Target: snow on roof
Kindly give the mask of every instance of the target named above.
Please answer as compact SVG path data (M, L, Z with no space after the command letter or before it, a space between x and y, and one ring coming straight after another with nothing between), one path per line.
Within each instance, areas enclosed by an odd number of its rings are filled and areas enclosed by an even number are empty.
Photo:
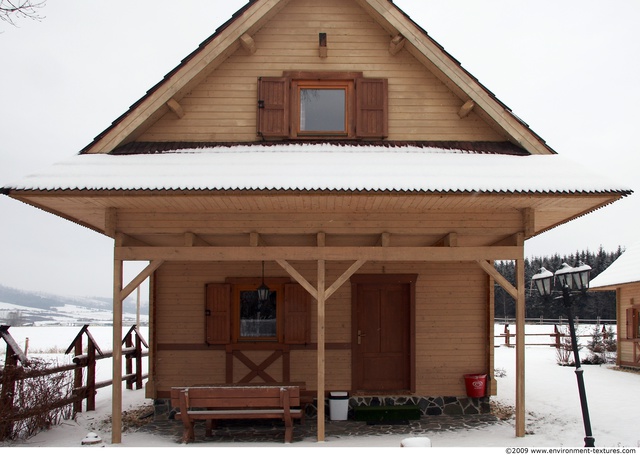
M629 188L609 181L555 155L515 156L409 146L397 147L326 144L296 144L263 146L257 145L220 146L177 150L155 154L127 155L79 155L37 173L28 176L4 189L17 190L258 190L448 192L516 192L569 193L632 192Z
M640 242L631 246L614 261L609 267L590 282L590 289L607 287L636 282L640 282Z

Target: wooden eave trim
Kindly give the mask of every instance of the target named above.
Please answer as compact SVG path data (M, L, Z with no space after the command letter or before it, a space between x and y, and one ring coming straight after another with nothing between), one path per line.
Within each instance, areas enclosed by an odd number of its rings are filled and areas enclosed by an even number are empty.
M368 5L398 33L402 35L411 46L404 46L417 58L424 57L447 78L458 87L476 104L476 108L482 109L511 137L526 150L533 154L556 154L549 146L500 102L483 86L465 70L424 31L415 24L396 6L387 0L357 0L358 3ZM389 26L382 26L389 31Z
M14 194L16 192L11 192L10 198L11 197L21 202L43 211L54 215L78 225L96 232L102 234L106 235L103 229L98 227L81 221L64 213L50 208L44 205L36 203L28 199L28 195L24 197ZM31 196L40 196L40 193L36 193Z
M610 195L611 199L608 201L591 208L563 221L549 226L534 233L530 236L525 237L528 239L536 236L572 221L587 215L603 208L623 198L632 193L624 192L616 192L617 196L614 196L614 193L605 193ZM600 198L606 194L599 194ZM598 195L593 194L594 197Z
M254 3L209 43L201 49L197 50L193 56L183 65L179 65L171 76L160 82L150 94L142 98L137 105L128 112L111 127L106 130L82 152L87 154L102 153L107 153L119 146L150 118L156 113L168 110L166 103L173 98L178 102L187 91L186 87L195 80L207 69L211 69L211 65L221 58L226 56L240 48L240 38L246 34L251 34L252 29L275 14L291 0L264 0Z
M181 261L227 262L232 261L244 262L249 261L354 261L409 262L415 261L440 262L510 260L524 260L524 247L294 247L234 247L115 247L115 260L130 261L145 260Z

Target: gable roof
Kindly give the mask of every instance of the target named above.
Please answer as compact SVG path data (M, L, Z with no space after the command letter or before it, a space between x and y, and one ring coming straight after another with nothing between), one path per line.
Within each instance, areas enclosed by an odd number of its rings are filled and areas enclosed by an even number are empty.
M178 101L194 86L239 48L240 37L253 34L291 0L251 0L237 12L159 82L80 152L82 154L107 153L135 139L137 131L151 124L167 111L166 104L172 100ZM532 154L551 154L556 153L535 133L492 93L467 71L417 24L390 0L352 0L361 6L385 29L392 35L402 36L410 53L430 70L458 96L467 101L472 101L483 114L500 126L513 141Z
M640 242L633 245L626 250L604 271L591 281L590 285L590 289L595 290L610 290L620 285L640 282Z

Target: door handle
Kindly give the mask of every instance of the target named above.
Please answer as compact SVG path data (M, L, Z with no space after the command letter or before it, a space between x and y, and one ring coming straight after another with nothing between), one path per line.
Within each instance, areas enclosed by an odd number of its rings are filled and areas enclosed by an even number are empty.
M357 336L357 341L358 345L360 345L362 340L362 336L363 337L367 335L361 332L363 331L359 330L358 329Z

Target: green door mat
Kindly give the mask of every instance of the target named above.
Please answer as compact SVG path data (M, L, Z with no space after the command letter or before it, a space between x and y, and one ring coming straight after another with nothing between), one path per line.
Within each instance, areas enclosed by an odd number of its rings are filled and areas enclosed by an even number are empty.
M412 420L419 420L421 415L420 408L416 405L399 405L397 406L357 406L354 410L354 419L357 421L362 421L370 423L401 422Z

